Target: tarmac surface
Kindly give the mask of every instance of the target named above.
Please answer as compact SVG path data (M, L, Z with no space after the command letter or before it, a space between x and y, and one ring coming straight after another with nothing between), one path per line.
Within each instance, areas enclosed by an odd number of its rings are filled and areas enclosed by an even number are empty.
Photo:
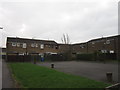
M6 62L3 60L2 63L2 88L14 88L14 80L13 82L12 74L9 69Z
M38 65L43 66L45 66L51 68L51 63L54 63L54 69L58 70L59 71L66 72L64 73L69 73L71 74L85 77L95 80L110 83L107 81L106 74L108 72L112 72L113 78L113 82L111 83L117 83L118 81L118 64L116 63L104 63L96 62L92 62L88 61L90 62L84 61L64 61L60 62L42 62L38 63Z
M75 61L63 61L61 62L43 62L37 63L38 65L47 67L51 68L51 64L54 63L54 69L55 69L62 72L69 73L75 75L86 77L91 79L99 81L108 82L106 77L106 73L108 72L112 72L113 74L113 82L111 83L117 83L118 81L118 64L116 63L103 63L95 62ZM2 70L0 70L0 81L1 81L0 84L0 89L3 88L14 88L15 84L14 86L14 82L12 76L12 75L8 67L6 62L1 60L0 61L0 69L1 69L2 66Z

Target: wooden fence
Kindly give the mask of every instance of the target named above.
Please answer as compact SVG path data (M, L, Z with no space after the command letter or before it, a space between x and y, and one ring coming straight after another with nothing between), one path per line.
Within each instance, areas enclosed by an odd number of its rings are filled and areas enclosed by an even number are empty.
M44 59L40 57L42 56L38 55L7 55L7 57L6 61L9 62L32 62L36 61L34 62L41 61L63 61L67 59L62 55L57 54L55 55L44 55Z
M33 62L34 60L39 61L40 60L40 56L36 55L7 55L7 60L5 61L10 62Z

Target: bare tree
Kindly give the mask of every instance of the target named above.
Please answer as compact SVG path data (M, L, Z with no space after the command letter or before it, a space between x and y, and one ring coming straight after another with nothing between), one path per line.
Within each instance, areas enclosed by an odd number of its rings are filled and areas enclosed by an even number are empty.
M63 34L63 37L61 39L62 43L66 44L70 44L70 39L68 34Z

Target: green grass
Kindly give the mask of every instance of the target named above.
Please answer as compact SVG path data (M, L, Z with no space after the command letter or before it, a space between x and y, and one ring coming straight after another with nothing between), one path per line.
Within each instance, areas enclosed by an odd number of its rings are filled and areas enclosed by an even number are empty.
M103 88L110 85L111 84L106 84L106 83L95 81L96 80L91 80L87 78L73 75L64 73L62 72L57 71L53 69L50 69L45 67L39 66L29 63L9 63L9 65L11 68L13 74L15 78L23 87L28 88Z

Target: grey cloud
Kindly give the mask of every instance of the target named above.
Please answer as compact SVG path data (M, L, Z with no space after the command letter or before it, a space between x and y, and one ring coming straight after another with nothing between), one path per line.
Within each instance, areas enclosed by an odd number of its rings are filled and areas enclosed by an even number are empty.
M70 37L72 43L79 42L83 42L89 40L90 38L94 38L104 36L113 35L117 34L117 18L118 20L117 11L117 2L110 2L107 0L102 1L108 1L104 3L96 2L97 1L92 2L88 2L70 1L65 2L63 1L59 2L52 0L54 1L48 2L5 2L1 4L0 8L0 12L2 11L2 13L0 13L0 16L3 18L0 18L0 24L4 26L4 30L8 33L4 34L4 38L8 36L12 36L27 37L31 38L34 37L42 39L51 39L56 41L60 43L61 42L61 38L63 33L68 33ZM25 26L25 30L21 31L23 23L26 27ZM5 39L3 40L5 43Z

